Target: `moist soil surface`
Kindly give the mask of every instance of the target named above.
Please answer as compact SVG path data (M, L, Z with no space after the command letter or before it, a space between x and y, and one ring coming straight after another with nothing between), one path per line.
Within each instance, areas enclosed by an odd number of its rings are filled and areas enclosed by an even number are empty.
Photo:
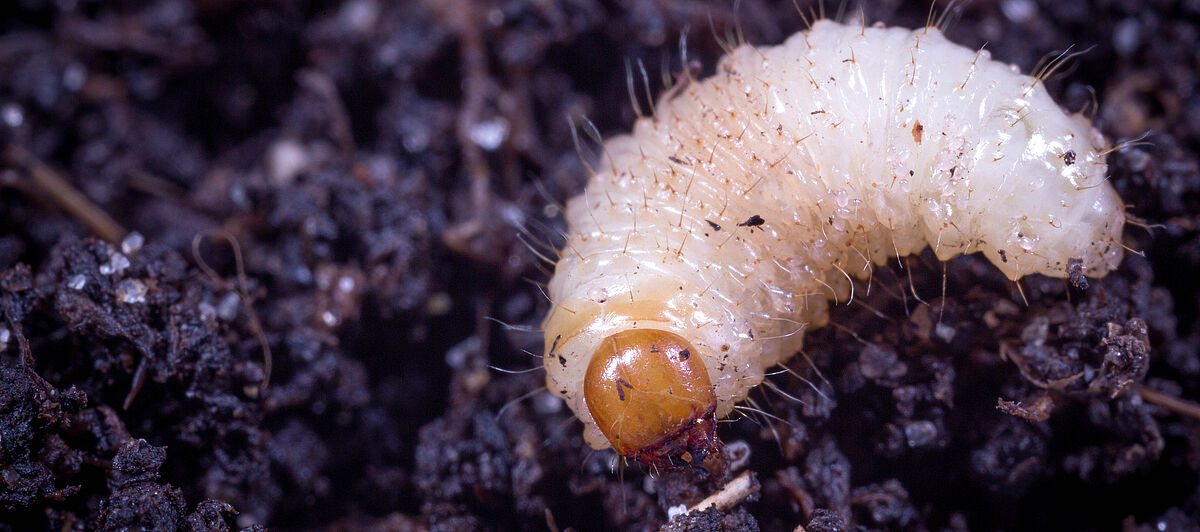
M578 421L541 386L539 322L549 306L540 289L550 267L537 257L561 243L559 204L579 192L599 149L581 126L583 158L572 143L572 121L607 136L627 131L636 117L626 82L628 60L640 88L642 63L653 95L664 90L664 77L712 73L723 42L777 43L806 23L793 3L569 0L469 1L9 0L0 14L0 530L747 530L1200 530L1200 165L1200 3L1193 0L977 0L958 3L945 22L949 39L1030 71L1069 47L1083 52L1055 72L1046 85L1066 110L1087 112L1107 138L1124 144L1108 156L1111 181L1128 205L1127 259L1104 280L1028 278L1015 285L976 255L939 263L929 252L881 268L832 314L833 325L808 332L805 353L753 394L753 408L719 426L730 460L723 475L692 467L652 473L585 446ZM929 3L885 0L845 5L841 16L917 28L929 20ZM709 509L667 522L668 509L695 503L746 470L761 489L726 512Z

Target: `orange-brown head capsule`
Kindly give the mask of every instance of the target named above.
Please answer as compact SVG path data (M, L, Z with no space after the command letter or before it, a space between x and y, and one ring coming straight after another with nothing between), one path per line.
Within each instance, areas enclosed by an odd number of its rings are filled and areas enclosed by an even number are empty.
M720 445L716 437L715 411L717 402L708 373L699 354L684 338L669 332L650 329L631 329L614 334L604 339L590 360L584 382L584 397L588 409L599 428L617 453L653 466L681 465L685 463L700 464L711 456L719 458Z

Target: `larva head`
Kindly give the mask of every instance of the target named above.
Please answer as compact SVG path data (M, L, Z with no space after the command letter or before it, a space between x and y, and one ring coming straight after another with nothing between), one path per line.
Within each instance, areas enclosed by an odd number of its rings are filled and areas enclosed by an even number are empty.
M584 383L584 398L591 416L617 453L652 466L671 466L703 463L709 456L720 458L720 445L715 433L715 411L717 402L708 373L698 353L684 338L669 332L650 329L630 329L611 335L602 341L589 362Z

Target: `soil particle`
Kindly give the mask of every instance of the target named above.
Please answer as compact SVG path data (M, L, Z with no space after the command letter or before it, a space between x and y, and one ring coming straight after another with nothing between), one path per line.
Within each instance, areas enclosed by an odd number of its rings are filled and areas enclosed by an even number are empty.
M0 499L6 510L24 508L42 498L64 498L76 490L68 486L57 487L54 469L67 473L78 468L79 459L69 449L65 449L60 437L39 436L44 429L42 420L43 407L47 402L42 389L19 368L2 368L0 376L4 377L0 393L0 409L2 413L0 431L4 460L3 476L5 484ZM45 413L55 417L63 412L50 411ZM41 456L35 455L35 449L45 449Z
M836 510L844 517L848 518L849 512L851 485L851 465L847 458L839 451L834 441L827 437L822 443L813 448L805 459L804 481L816 504Z
M756 521L743 507L727 513L722 512L710 507L709 509L691 512L670 521L659 530L663 532L754 532L760 530Z
M864 348L858 358L859 370L863 376L879 384L889 382L896 382L893 380L902 377L907 371L907 366L899 360L895 351L872 344Z
M427 506L434 507L442 505L471 503L494 509L502 507L510 495L511 459L503 431L489 412L479 412L470 417L469 423L455 423L449 419L438 420L422 428L421 435L422 444L417 447L417 469L415 473L415 484Z
M185 516L186 506L181 489L172 486L157 483L158 471L166 457L166 448L152 446L142 439L129 439L112 460L113 467L109 480L112 495L100 501L96 521L90 524L91 529L110 531L137 529L143 530L227 531L231 529L225 519L237 513L231 504L211 499L201 501L194 512ZM263 527L248 527L243 531L262 531Z
M972 452L971 458L972 472L982 478L987 487L997 493L1019 491L1041 475L1046 461L1047 447L1044 436L1038 429L1022 422L1010 419L992 428L984 444Z
M869 485L855 489L851 498L857 510L864 517L858 520L862 523L882 527L903 527L915 521L921 516L909 500L908 494L899 481L894 479L890 479L881 485Z
M838 514L826 509L818 509L813 513L813 517L803 529L807 532L841 532L845 530L846 525L844 520Z

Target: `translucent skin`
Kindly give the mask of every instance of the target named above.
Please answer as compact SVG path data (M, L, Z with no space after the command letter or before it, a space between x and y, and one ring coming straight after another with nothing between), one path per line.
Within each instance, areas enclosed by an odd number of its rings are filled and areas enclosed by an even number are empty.
M935 29L865 28L821 21L776 47L739 47L721 61L714 76L671 90L656 107L655 117L638 120L632 134L611 138L584 193L567 204L568 239L548 288L554 307L545 322L547 387L562 396L585 425L585 438L596 449L610 445L584 403L585 370L602 340L624 330L649 328L675 333L695 347L712 381L720 418L763 379L764 369L790 357L800 348L804 329L825 324L829 298L847 298L851 277L867 278L871 267L930 246L943 261L961 253L981 252L1012 280L1033 273L1065 278L1069 259L1079 258L1086 276L1100 277L1121 261L1122 203L1105 179L1104 140L1082 116L1064 114L1036 80L979 52L950 43Z

